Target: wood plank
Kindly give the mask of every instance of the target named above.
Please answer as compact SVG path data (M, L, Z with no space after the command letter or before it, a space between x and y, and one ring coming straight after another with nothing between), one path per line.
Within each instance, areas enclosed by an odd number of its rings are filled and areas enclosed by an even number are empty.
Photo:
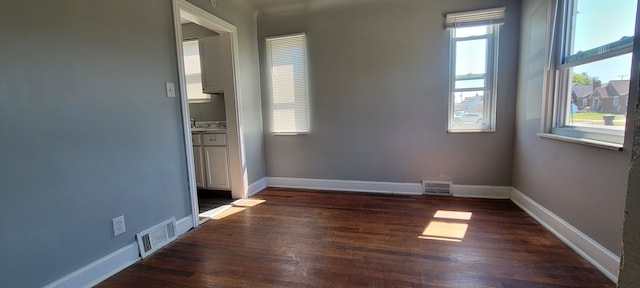
M269 188L252 197L266 201L218 220L210 220L149 257L135 264L101 283L98 287L573 287L616 287L611 281L508 200L473 199L438 196L386 195L379 194L319 191L295 189ZM465 231L439 230L447 241L424 238L431 222L440 227L466 227ZM472 213L470 219L433 218L440 210Z

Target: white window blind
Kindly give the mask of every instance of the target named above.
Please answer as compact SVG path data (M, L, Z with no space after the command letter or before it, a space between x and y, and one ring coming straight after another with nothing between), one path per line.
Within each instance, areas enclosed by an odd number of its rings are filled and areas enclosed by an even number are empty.
M455 13L446 14L445 21L445 27L448 28L467 27L489 25L500 24L504 23L505 8L503 7L488 9L465 12Z
M278 134L304 134L309 132L308 101L307 73L306 52L306 38L304 34L298 34L276 37L271 37L266 39L266 46L268 69L270 84L270 89L272 132Z
M185 72L187 96L189 103L203 103L211 101L211 95L203 93L201 70L201 60L198 41L196 40L183 41L184 68Z

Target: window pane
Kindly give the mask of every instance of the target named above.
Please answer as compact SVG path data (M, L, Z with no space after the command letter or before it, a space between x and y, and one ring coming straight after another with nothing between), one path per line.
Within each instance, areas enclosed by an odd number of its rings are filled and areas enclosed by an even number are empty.
M567 126L602 128L624 130L629 92L629 77L631 69L631 53L574 67L569 69L572 76L570 82L567 100L567 109L565 122Z
M456 28L452 29L451 39L452 61L450 85L450 108L448 122L448 130L454 132L468 132L491 131L495 128L495 90L492 86L494 81L488 81L495 78L494 52L499 39L497 33L501 25L487 25L474 27Z
M477 40L456 41L456 43L455 75L480 74L484 74L486 70L487 39L475 39Z
M485 35L489 33L489 26L478 26L476 27L456 28L455 31L455 35L454 37L458 38L474 36L478 36Z
M479 90L477 91L457 92L453 94L454 100L454 110L452 128L457 129L479 129L484 127L484 91Z
M477 79L473 80L461 80L455 81L455 89L459 89L478 88L483 89L485 86L485 80L483 79Z
M595 1L591 0L576 0L575 23L573 42L569 54L574 54L580 51L585 51L621 40L624 37L632 37L634 34L635 24L636 8L637 4L636 0Z

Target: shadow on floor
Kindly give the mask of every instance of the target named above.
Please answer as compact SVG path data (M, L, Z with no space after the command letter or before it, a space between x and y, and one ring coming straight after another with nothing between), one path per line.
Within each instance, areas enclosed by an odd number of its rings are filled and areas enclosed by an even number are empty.
M229 191L214 190L198 189L198 201L199 213L202 214L220 207L227 205L230 205L234 201L231 196L231 192ZM200 219L201 223L209 219L211 217L202 216L201 214Z

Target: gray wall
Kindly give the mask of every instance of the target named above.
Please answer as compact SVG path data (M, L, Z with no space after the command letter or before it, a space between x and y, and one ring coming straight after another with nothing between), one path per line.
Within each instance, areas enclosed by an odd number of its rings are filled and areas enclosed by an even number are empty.
M62 0L57 2L35 1L9 1L0 10L0 34L4 40L0 46L0 176L0 225L4 231L0 240L0 277L3 287L41 287L133 242L136 233L174 215L178 219L191 215L179 98L166 98L164 81L178 83L178 77L171 1L144 0L134 1L94 1ZM241 68L250 72L241 76L245 114L244 128L250 179L263 177L261 114L258 79L255 13L235 1L218 1L218 15L239 26L241 53ZM117 237L112 236L111 218L125 215L127 232Z
M547 1L528 0L523 2L520 62L515 146L514 161L514 187L570 223L613 252L619 254L621 240L623 215L630 156L630 143L631 137L627 137L623 152L608 150L555 140L541 138L536 135L540 131L542 111L543 83L543 74L545 59L546 24L549 20L547 16ZM628 121L627 132L633 131L632 121ZM630 100L634 99L635 91L631 92ZM635 107L632 100L628 107ZM631 111L629 120L634 116ZM637 83L637 78L631 86Z
M350 0L346 1L309 1L299 4L261 9L258 13L258 33L263 64L265 37L303 32L307 34L310 90L311 134L304 136L273 136L270 132L270 115L265 73L262 74L265 136L265 152L268 176L402 182L419 182L421 178L438 179L452 179L457 184L498 185L511 185L512 152L514 127L519 29L520 1L503 0L461 1L378 0L372 1ZM443 28L444 13L496 7L506 5L506 23L501 30L498 86L497 133L447 134L449 62L449 32Z
M171 5L170 1L141 0L137 1L96 1L63 0L54 2L42 1L7 1L0 11L0 34L4 40L0 46L0 182L0 225L3 229L0 245L0 278L4 287L39 287L51 282L133 242L135 233L173 216L179 219L190 215L190 207L179 98L166 98L164 82L178 83ZM113 238L111 218L125 215L127 233Z
M243 0L218 0L216 8L212 8L209 0L190 0L188 1L236 26L238 31L239 53L240 61L239 65L241 72L239 76L241 97L239 105L243 111L241 128L245 147L247 167L247 173L249 184L266 176L263 144L262 113L260 94L259 61L258 62L257 41L256 14L254 6Z

